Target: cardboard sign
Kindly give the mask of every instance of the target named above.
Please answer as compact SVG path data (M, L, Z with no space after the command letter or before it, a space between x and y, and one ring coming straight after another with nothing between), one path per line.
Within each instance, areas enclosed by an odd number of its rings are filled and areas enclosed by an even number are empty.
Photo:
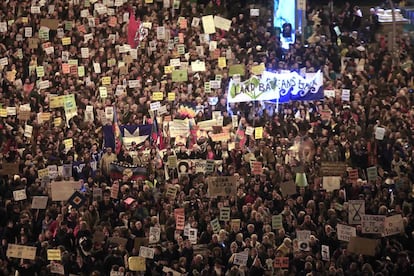
M399 215L395 215L388 217L386 217L384 221L384 227L383 236L387 236L396 235L402 233L404 230L403 218L402 218L401 214L397 214Z
M377 234L382 234L384 231L384 224L386 216L382 215L363 215L361 224L362 228L362 233Z
M46 196L33 196L32 203L31 209L46 209L48 201L48 197Z
M69 199L73 194L75 189L75 187L79 186L79 183L75 181L55 181L51 182L51 193L52 201L65 201Z
M378 244L378 240L365 238L357 237L351 237L347 250L352 253L365 255L370 256L375 256L375 254L376 248Z
M297 191L295 182L293 181L285 181L287 182L283 182L280 188L283 196L285 197L288 196L295 194L296 194Z
M14 163L4 162L1 164L0 175L7 175L12 176L18 174L19 174L19 165L18 163Z
M208 188L208 195L209 197L220 196L226 196L235 195L237 191L236 186L236 177L232 176L219 176L217 177L209 177L207 178Z
M138 256L134 256L128 258L129 269L132 271L145 271L146 269L146 259L143 257Z
M341 176L346 172L347 164L344 162L322 162L321 170L322 176Z
M362 215L365 215L365 201L363 200L349 200L348 203L348 223L352 225L353 224L361 224L362 220Z
M289 268L289 258L287 257L275 257L274 262L274 268Z
M341 224L337 224L337 232L338 240L343 241L349 242L351 238L356 236L356 228L351 226Z
M8 244L7 250L6 252L6 256L10 258L16 258L23 259L34 260L36 256L36 247L19 245L15 244Z

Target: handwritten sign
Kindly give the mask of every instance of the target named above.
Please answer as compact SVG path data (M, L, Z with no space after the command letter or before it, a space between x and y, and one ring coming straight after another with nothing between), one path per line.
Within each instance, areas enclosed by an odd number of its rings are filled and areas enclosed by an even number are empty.
M343 241L349 242L351 238L356 236L356 228L351 226L341 224L337 224L337 232L338 240Z
M362 215L362 220L361 224L362 228L362 233L377 234L382 234L384 231L384 226L385 218L387 218L383 215Z
M404 230L403 218L402 217L399 213L398 215L394 215L389 217L386 217L384 221L384 227L383 236L387 236L396 235L402 233Z
M361 224L362 220L362 215L365 215L365 201L363 200L349 200L348 211L348 223L351 224Z
M217 177L209 177L207 178L208 186L208 194L210 197L217 196L228 196L236 194L237 190L236 189L236 178L233 176L219 176Z
M10 258L16 258L23 259L34 260L36 256L36 247L19 245L15 244L8 244L7 250L6 252L6 256Z
M53 260L60 261L61 259L61 250L59 249L48 249L47 252L47 260Z

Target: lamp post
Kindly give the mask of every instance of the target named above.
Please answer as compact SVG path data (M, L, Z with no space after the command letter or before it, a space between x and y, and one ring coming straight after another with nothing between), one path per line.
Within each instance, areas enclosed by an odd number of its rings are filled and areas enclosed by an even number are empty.
M393 0L388 0L389 3L391 8L392 16L392 31L393 33L391 37L392 37L392 50L393 64L394 66L398 64L399 64L399 57L398 50L396 46L396 22L395 13L395 9L394 5Z

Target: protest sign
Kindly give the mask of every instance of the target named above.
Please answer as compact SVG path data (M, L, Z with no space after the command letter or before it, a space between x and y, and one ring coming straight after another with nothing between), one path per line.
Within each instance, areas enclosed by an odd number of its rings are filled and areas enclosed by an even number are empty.
M370 256L375 256L375 254L376 248L378 244L378 240L365 238L357 237L351 237L350 241L348 244L347 250L352 253L365 255Z
M388 217L386 217L384 221L384 227L383 236L387 236L396 235L402 233L404 230L404 226L403 219L400 213L399 215L395 215Z
M346 172L347 164L344 162L322 162L321 166L321 170L322 176L341 176Z
M356 228L351 226L341 224L337 224L337 232L338 240L343 241L349 242L351 237L355 237L356 235Z
M362 220L361 225L362 229L362 233L373 234L382 234L384 231L384 226L385 218L387 218L383 215L362 215Z
M340 189L341 176L324 176L323 179L323 188L328 192L332 192L332 191Z
M244 252L236 253L235 254L233 262L235 265L246 266L248 259L248 251L242 251Z
M363 200L349 200L348 203L348 223L352 225L353 224L361 224L362 220L362 215L366 214L365 213L365 201Z
M236 177L232 176L218 176L216 177L209 177L207 178L208 186L208 194L210 197L219 196L226 196L235 195L237 191L236 186Z
M7 257L12 258L26 259L30 260L34 260L36 256L36 247L28 246L13 244L8 244L6 254Z
M249 79L240 83L234 83L233 79L230 80L228 92L228 102L243 102L269 100L276 100L281 103L297 100L301 101L318 100L323 99L323 77L320 71L311 79L306 79L295 72L277 74L266 71L264 71L260 78L257 76L253 76ZM235 72L232 68L237 65L230 66L229 75L232 76L236 74L244 75L244 70Z

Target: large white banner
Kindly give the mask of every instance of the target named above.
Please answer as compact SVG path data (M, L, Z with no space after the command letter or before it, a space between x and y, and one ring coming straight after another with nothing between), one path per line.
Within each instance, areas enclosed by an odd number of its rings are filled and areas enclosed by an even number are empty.
M295 72L283 73L278 74L264 71L261 76L254 76L243 82L236 81L232 79L230 80L228 94L228 102L238 102L276 100L281 103L288 102L292 100L308 101L315 100L320 100L324 98L323 89L323 77L322 72L318 71L312 78L304 78Z

